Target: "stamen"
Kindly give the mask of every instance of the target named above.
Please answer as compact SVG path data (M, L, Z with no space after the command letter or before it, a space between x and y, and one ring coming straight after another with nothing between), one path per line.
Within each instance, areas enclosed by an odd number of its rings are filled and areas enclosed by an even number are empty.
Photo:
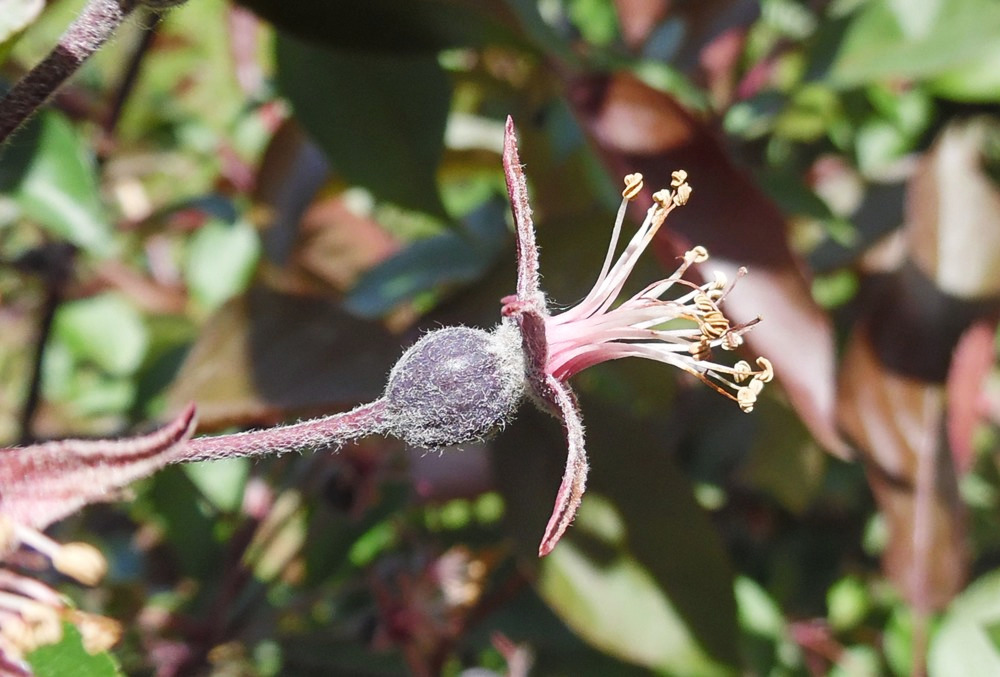
M2 634L22 651L30 651L39 646L56 642L61 636L61 623L57 611L49 606L20 596L0 592L0 609L10 612L2 624Z
M699 264L709 260L709 254L706 248L699 245L686 252L684 256L684 260L688 265L693 264Z
M756 359L756 363L761 370L758 374L757 377L761 382L766 383L770 382L774 377L773 367L770 361L766 358L761 356Z
M672 197L672 202L674 206L681 206L687 203L692 193L692 189L689 184L683 183L677 187Z
M749 387L741 387L737 392L737 402L743 412L748 413L752 412L757 398L757 393L753 392ZM752 384L755 381L751 381Z
M656 205L665 210L668 210L673 207L673 194L667 189L662 189L654 193L652 197Z
M744 360L740 360L733 366L733 372L736 383L741 383L752 376L754 373L749 363Z
M733 350L743 343L742 334L759 320L733 326L718 305L747 270L739 268L735 280L729 280L723 272L716 272L712 280L700 285L682 278L689 267L707 261L710 255L704 247L696 246L684 253L682 261L673 274L648 286L627 300L620 301L619 296L638 259L672 210L687 201L691 193L686 172L680 170L672 174L671 188L656 191L644 221L615 261L614 255L628 201L636 198L643 189L642 175L632 174L625 177L623 196L608 252L597 283L582 303L545 321L549 352L546 370L558 380L564 380L596 363L630 357L641 357L669 364L689 373L724 396L738 403L744 411L751 411L764 384L774 376L767 360L758 359L755 371L747 361L741 360L731 367L713 362L713 349ZM675 285L685 288L673 299L661 298ZM673 320L686 320L691 326L673 326Z
M643 176L639 173L625 175L624 179L625 187L622 193L623 198L628 201L634 200L639 194L643 187Z
M91 544L77 542L63 545L57 554L52 560L53 567L58 571L77 580L83 584L92 586L97 584L107 572L108 564L102 553Z
M712 356L710 343L703 335L697 343L692 343L689 348L689 351L693 358L698 361L708 361Z
M736 350L738 348L743 344L743 339L741 333L734 331L729 331L722 338L721 346L723 350L730 351Z
M123 631L121 624L111 618L71 609L67 614L67 620L76 626L80 632L83 645L88 653L94 654L108 650L116 644L121 638Z
M32 548L48 558L56 570L87 585L94 585L102 579L107 570L107 563L103 555L94 547L85 543L71 543L63 545L33 529L15 524L14 529L17 539L22 543Z

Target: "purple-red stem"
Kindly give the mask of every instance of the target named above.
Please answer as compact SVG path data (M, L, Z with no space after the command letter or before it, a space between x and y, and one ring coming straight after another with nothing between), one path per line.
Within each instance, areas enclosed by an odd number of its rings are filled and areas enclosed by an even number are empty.
M103 46L136 5L135 0L91 0L60 38L55 48L37 65L22 78L0 101L0 144L29 119L90 56Z
M225 435L195 438L189 441L173 463L276 454L325 447L338 447L350 441L372 434L385 432L387 422L385 401L380 399L371 403L362 405L351 411L290 425Z

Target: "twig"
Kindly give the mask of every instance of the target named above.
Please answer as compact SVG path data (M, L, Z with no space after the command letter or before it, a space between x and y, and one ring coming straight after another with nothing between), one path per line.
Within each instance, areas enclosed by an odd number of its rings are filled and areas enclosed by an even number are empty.
M0 102L0 145L4 142L48 100L68 78L78 70L82 64L106 42L137 4L136 0L91 0L60 38L55 48L17 83Z
M158 14L151 14L150 22L143 29L141 39L130 58L122 81L117 90L109 112L102 126L103 131L106 137L112 137L123 112L125 104L134 87L141 69L140 68L144 57L153 43L162 15Z
M29 252L14 262L14 267L25 272L40 274L45 286L45 297L36 338L36 350L34 355L28 389L19 418L19 444L24 445L32 443L35 439L33 433L33 420L41 398L41 382L45 351L48 344L55 314L63 298L66 285L72 274L75 249L71 244L59 243L44 246Z

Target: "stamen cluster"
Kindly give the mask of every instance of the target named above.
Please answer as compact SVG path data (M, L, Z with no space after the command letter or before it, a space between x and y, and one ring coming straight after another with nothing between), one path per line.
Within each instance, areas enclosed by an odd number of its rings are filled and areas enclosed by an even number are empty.
M547 371L562 381L594 364L624 357L642 357L666 363L686 371L738 404L746 412L751 411L763 385L773 377L772 365L764 358L757 358L757 371L742 359L732 367L713 361L713 349L734 350L743 343L742 335L759 320L733 327L719 307L733 286L721 272L710 281L698 286L683 278L690 266L706 262L710 256L705 248L698 246L686 252L680 265L671 275L649 285L626 300L615 305L637 261L673 209L686 204L692 192L685 171L673 172L671 189L658 190L642 224L613 265L627 205L641 193L644 184L641 173L625 176L625 186L604 265L590 293L576 307L545 319L545 332L548 342ZM664 298L674 287L683 287L682 294L673 298ZM746 274L746 268L740 268L739 276Z
M106 559L95 547L84 543L60 544L35 529L16 523L0 514L0 578L0 674L31 674L24 660L25 655L41 646L58 642L62 636L64 621L78 627L86 650L93 653L109 649L121 636L121 627L115 620L80 611L71 607L62 595L38 579L18 572L15 568L41 570L48 564L57 571L84 584L95 585L102 579L107 569Z

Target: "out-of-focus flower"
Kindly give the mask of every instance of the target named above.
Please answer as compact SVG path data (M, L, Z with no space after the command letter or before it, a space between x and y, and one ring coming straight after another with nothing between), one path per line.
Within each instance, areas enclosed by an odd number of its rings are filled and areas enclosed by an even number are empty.
M31 674L23 658L35 648L60 641L64 621L77 626L87 650L94 652L105 650L115 643L122 632L114 620L73 609L65 598L30 574L48 566L86 585L96 585L107 572L107 561L97 548L85 543L59 543L42 533L46 527L91 502L114 499L124 486L184 457L184 444L194 430L194 409L190 407L171 423L149 435L121 440L71 440L46 443L19 448L0 449L0 674Z
M628 202L636 198L642 190L642 175L627 176L607 256L592 290L579 304L559 314L551 315L539 284L538 256L525 179L519 160L513 123L508 117L504 150L504 168L516 227L518 263L517 294L503 300L503 315L514 320L520 328L529 391L537 403L562 421L568 442L567 467L539 551L540 557L549 554L572 521L584 493L588 466L585 451L582 419L568 379L580 371L601 362L627 357L641 357L667 363L688 372L750 412L764 384L773 378L772 365L764 358L756 358L757 369L740 360L732 367L713 361L713 349L733 350L742 344L742 336L755 322L733 327L719 307L732 285L721 275L700 286L682 278L691 265L708 260L708 252L701 246L687 252L674 274L651 284L618 304L619 297L636 262L672 210L686 203L692 193L685 171L673 172L671 187L657 192L642 224L616 261L615 256Z

